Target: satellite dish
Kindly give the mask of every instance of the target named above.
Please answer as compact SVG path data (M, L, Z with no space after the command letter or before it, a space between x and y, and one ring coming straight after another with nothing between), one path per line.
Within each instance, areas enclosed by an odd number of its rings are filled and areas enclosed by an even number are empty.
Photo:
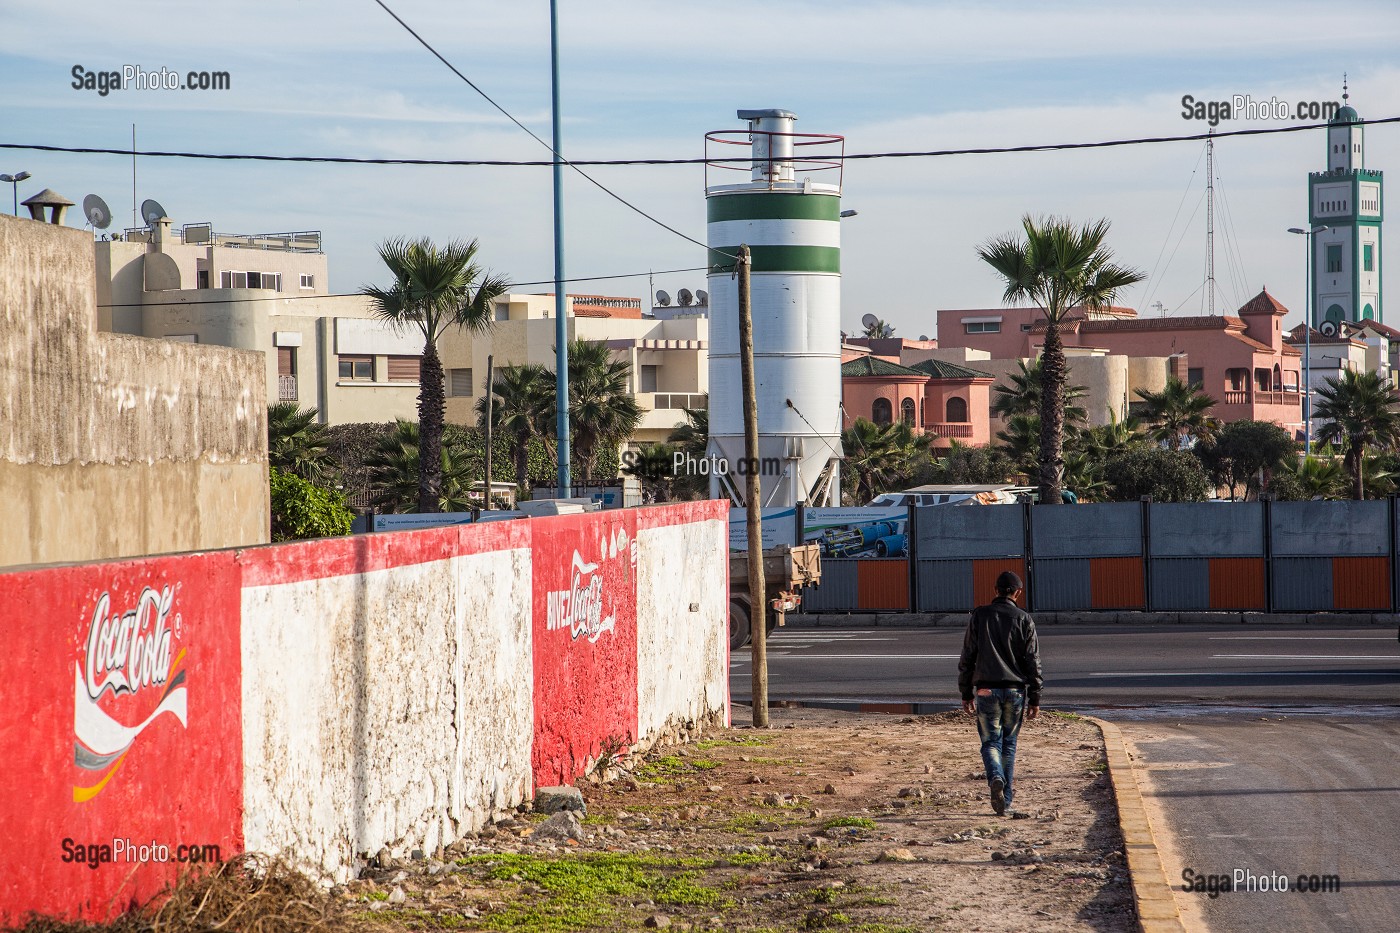
M686 287L679 290L677 297L679 305L683 307L687 307L691 305L693 301L693 295Z
M927 341L929 338L927 334L921 334L919 338L920 341Z
M1336 322L1332 320L1325 320L1320 324L1318 329L1321 334L1326 337L1335 337L1338 333L1338 326Z
M872 313L867 313L862 317L861 322L864 327L874 327L878 322L877 316Z
M142 202L140 209L141 216L148 227L152 227L163 218L168 216L163 206L158 202L153 199L148 199Z
M695 296L697 304L703 306L707 306L709 297L707 290L700 289L695 292Z
M89 194L83 200L83 212L89 224L97 229L106 229L112 221L112 215L108 206L102 198L95 194Z
M664 290L658 290L656 293L656 300L657 306L664 307L668 307L671 303L671 296Z

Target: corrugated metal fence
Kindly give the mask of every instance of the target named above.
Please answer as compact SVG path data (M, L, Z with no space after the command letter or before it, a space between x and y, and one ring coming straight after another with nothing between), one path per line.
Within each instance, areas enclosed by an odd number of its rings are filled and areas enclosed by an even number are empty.
M998 573L1013 569L1027 582L1026 606L1034 611L1114 610L1326 612L1330 611L1396 611L1396 543L1400 519L1393 499L1361 502L1109 503L1040 508L1027 505L918 507L908 515L908 554L901 558L823 557L823 585L805 592L803 612L886 611L961 612L990 598Z

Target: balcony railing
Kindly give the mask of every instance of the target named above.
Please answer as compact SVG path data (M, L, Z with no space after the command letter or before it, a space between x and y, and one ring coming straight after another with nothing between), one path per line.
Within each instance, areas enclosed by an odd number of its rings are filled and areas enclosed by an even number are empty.
M955 438L969 438L973 436L973 425L969 423L957 423L935 422L925 424L925 432L936 437Z
M1296 389L1289 389L1278 391L1274 391L1255 389L1252 394L1246 390L1225 390L1224 395L1224 404L1279 404L1296 406L1301 404L1301 395Z
M297 380L297 375L278 374L278 399L282 402L295 402L299 400Z

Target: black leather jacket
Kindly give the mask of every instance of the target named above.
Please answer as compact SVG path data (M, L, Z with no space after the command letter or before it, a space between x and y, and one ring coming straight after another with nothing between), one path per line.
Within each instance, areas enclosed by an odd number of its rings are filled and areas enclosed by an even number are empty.
M966 632L959 667L959 688L963 701L972 700L977 687L1023 686L1027 693L1027 704L1039 707L1043 681L1035 623L1029 613L1018 607L1010 598L998 596L992 603L973 610Z

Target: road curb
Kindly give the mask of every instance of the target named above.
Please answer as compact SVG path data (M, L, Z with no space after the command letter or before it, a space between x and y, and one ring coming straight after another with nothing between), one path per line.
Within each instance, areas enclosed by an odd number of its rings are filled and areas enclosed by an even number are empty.
M1108 766L1119 817L1140 929L1145 933L1184 933L1185 929L1162 862L1142 798L1135 769L1131 762L1120 729L1112 723L1090 716L1084 716L1099 728L1103 736Z

